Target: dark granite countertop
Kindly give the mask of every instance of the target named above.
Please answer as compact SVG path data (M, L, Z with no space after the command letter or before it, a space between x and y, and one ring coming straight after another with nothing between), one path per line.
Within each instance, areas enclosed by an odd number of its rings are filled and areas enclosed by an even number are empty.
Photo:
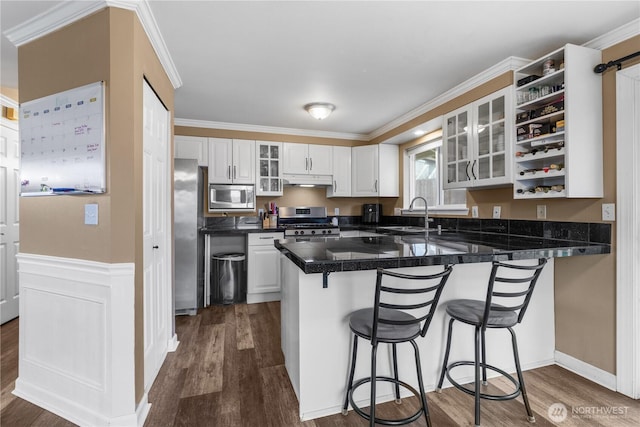
M311 240L285 239L275 242L275 246L298 266L305 273L312 273L367 270L381 268L394 268L433 265L485 262L496 260L512 260L604 254L610 253L610 244L601 243L482 232L449 232L445 231L440 234L432 232L427 241L423 234L391 234L375 237L327 238L315 238Z

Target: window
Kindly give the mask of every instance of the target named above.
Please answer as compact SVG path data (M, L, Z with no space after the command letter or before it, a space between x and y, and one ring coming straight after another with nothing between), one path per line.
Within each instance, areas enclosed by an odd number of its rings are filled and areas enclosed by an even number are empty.
M408 166L405 173L405 208L409 207L410 201L417 197L423 197L428 201L429 211L445 213L467 213L466 200L466 189L455 189L443 190L442 152L442 139L437 139L409 149L405 151L405 161ZM422 202L418 201L414 207L422 208Z

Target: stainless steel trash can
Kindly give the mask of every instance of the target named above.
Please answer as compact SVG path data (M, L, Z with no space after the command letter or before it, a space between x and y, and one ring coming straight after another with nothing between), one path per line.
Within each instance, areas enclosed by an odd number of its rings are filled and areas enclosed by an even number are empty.
M241 253L222 253L212 255L211 260L211 304L231 304L235 303L246 302L246 292L245 255Z

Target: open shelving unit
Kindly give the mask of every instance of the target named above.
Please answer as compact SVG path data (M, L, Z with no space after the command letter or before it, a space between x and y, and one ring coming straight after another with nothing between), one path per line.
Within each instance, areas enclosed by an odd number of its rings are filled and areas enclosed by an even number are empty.
M597 198L603 195L602 139L602 89L600 75L593 72L593 68L601 62L601 53L597 50L569 44L534 61L514 73L515 99L514 199L562 198Z

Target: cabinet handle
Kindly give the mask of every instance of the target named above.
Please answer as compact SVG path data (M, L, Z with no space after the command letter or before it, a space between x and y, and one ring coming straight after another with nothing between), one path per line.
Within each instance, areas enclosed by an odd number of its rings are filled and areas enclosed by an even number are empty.
M334 187L333 191L336 192L337 190L337 183L334 179Z
M475 174L474 168L477 161L478 160L474 160L473 165L471 167L471 172L474 180L478 179L477 178Z
M268 240L272 240L275 238L273 237L259 237L259 239L267 240L268 238Z
M309 162L310 166L309 169L311 172L312 168L312 158L309 158Z
M228 168L228 179L231 179L231 165L229 165Z
M308 167L308 158L305 158L305 170L306 170L310 169Z
M236 167L234 164L233 169L233 179L236 179Z
M465 171L467 179L467 180L471 180L471 178L469 174L469 167L471 163L472 162L467 162L467 167L466 165Z
M159 246L158 245L154 245L153 247L152 245L152 249L159 249Z
M378 190L378 180L376 179L374 183L374 191L377 192Z

